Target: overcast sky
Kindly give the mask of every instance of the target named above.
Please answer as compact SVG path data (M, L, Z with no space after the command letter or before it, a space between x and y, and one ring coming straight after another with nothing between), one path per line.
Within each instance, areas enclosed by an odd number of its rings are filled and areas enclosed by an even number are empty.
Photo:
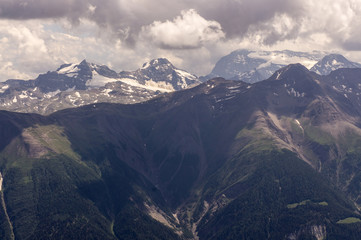
M176 66L199 75L208 74L218 59L232 51L241 48L271 50L281 50L286 49L302 51L320 50L338 52L343 54L351 60L361 62L361 0L179 0L175 1L163 0L9 0L0 0L0 81L12 78L32 79L40 73L55 69L63 63L75 63L85 59L91 62L107 65L116 71L137 69L145 62L153 58L166 57Z

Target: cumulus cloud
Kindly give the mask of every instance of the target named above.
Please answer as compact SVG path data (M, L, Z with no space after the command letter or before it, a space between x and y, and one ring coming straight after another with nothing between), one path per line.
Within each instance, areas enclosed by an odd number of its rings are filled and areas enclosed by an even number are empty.
M155 1L143 0L66 0L62 1L54 0L0 0L0 18L7 19L27 20L28 19L54 19L65 18L74 24L79 24L83 18L96 22L102 29L110 29L116 37L119 37L127 42L134 44L137 39L137 35L144 27L152 23L157 23L161 22L163 27L172 19L185 9L193 9L204 18L216 21L221 25L224 32L230 38L238 37L246 33L249 27L256 24L262 23L272 18L277 14L281 14L285 13L294 16L299 15L301 7L300 0L273 0L271 4L265 4L265 0L196 0L192 1L186 0L175 1L159 0ZM183 16L183 22L179 19L174 19L186 24L184 17L191 18L189 11L187 16ZM164 32L158 28L161 34Z
M172 22L168 20L164 22L156 21L149 26L143 27L142 32L143 37L152 41L162 48L171 49L181 49L198 48L206 42L217 42L225 36L219 23L215 21L209 21L200 16L194 9L189 9L191 10L181 12L181 16L175 17Z
M341 46L346 49L357 50L361 48L358 43L361 36L358 32L361 22L361 2L357 0L322 0L318 1L308 0L195 0L182 0L176 1L158 0L154 1L144 0L66 0L62 1L54 0L0 0L0 18L21 20L34 19L67 19L76 26L86 19L97 24L102 31L109 29L113 36L134 47L138 40L139 32L142 36L146 27L150 32L150 36L161 45L160 37L172 38L164 34L167 28L171 30L174 36L177 31L184 31L185 35L190 32L180 25L187 24L187 19L201 22L202 18L212 25L208 29L213 34L207 34L208 37L212 36L217 38L221 28L227 39L244 39L258 35L262 44L271 45L281 41L323 33L325 33ZM170 47L180 45L174 44L174 40L168 39L164 43L164 47L168 47L166 43L171 42ZM202 38L207 35L195 34ZM181 12L188 9L195 9L191 11ZM195 46L194 41L189 46Z
M0 75L2 79L0 79L0 82L9 79L28 79L29 77L30 76L23 72L18 71L20 70L15 69L12 62L2 62L0 66Z
M361 39L361 35L359 31L361 24L361 2L357 0L330 0L316 1L308 0L304 2L305 12L298 21L299 28L292 37L295 38L306 38L317 35L323 35L330 39L330 43L345 50L361 50L361 44L357 44Z
M3 81L5 77L14 78L26 78L31 76L27 73L29 69L35 70L38 69L38 62L43 60L46 61L50 59L47 56L48 49L47 48L44 39L42 38L43 28L41 24L28 23L27 26L23 24L15 22L10 22L2 20L0 23L0 51L1 57L0 61L1 67L1 76Z
M73 33L66 33L59 31L57 26L53 23L36 20L32 21L18 21L0 20L0 81L4 81L11 78L24 79L30 79L35 78L38 74L46 72L50 70L54 70L64 63L76 63L86 58L91 61L97 62L103 64L108 64L119 58L118 54L115 50L116 43L110 43L99 37L92 35L90 31L92 30L91 25L86 28L82 28L82 31L77 35Z

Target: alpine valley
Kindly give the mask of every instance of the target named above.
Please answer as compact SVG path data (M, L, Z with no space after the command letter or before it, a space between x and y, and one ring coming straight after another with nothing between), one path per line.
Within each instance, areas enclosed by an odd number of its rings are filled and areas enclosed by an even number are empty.
M338 68L342 66L339 54L330 59L315 58L314 65L318 67L312 71L300 64L291 64L278 69L266 80L253 83L216 77L202 83L197 77L174 67L165 59L153 60L135 72L115 72L106 67L87 63L67 65L29 81L9 80L2 85L2 99L9 99L13 102L38 97L37 102L47 94L63 104L60 108L73 107L54 112L32 108L29 112L41 112L49 115L0 111L0 239L208 239L361 239L361 68ZM76 108L77 103L65 105L65 100L79 94L84 99L92 90L98 102ZM100 103L105 93L113 96L114 102ZM134 98L134 104L119 104L125 103L124 99ZM124 92L137 93L144 98L135 98L135 93L124 96ZM322 66L333 71L325 75Z

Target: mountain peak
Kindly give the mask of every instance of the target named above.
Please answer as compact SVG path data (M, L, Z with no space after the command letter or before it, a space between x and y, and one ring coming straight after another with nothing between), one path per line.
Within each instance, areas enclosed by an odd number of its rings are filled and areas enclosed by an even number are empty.
M309 74L310 72L306 67L299 63L295 63L297 64L291 64L287 66L280 69L273 74L270 78L270 80L282 80L291 76L303 76Z
M158 70L159 70L158 68L167 69L171 69L175 68L170 61L165 58L157 58L143 64L142 69L156 68Z
M291 71L307 72L309 72L309 70L303 65L299 63L294 63L296 64L289 64L286 68L288 67L288 69L286 70Z
M350 61L343 56L339 54L329 54L324 57L311 68L311 71L313 71L321 75L327 75L331 73L333 71L340 68L361 68L361 64L353 62Z
M59 67L56 71L56 73L61 74L67 75L69 77L76 77L81 72L85 73L86 71L87 75L89 75L91 71L91 64L89 63L84 59L79 63L74 63L64 64Z
M323 59L342 59L347 60L343 55L334 53L335 54L330 54L326 55Z
M198 77L183 70L176 68L170 61L165 58L157 58L143 64L141 68L133 72L123 72L119 73L119 78L137 79L138 82L145 85L154 87L157 86L161 89L167 91L171 91L184 89L201 83Z
M77 65L81 65L84 66L84 65L88 66L91 64L89 63L88 63L86 59L84 59Z

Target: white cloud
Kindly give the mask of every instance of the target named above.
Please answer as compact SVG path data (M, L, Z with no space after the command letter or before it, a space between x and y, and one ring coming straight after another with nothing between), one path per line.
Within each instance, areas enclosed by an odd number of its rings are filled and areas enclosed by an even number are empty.
M22 21L0 20L0 81L4 81L11 78L17 78L24 79L35 78L39 74L55 69L65 62L78 62L85 58L102 63L108 58L115 58L114 48L114 44L110 44L96 33L96 28L91 24L85 24L77 30L70 30L63 32L56 26L63 23L50 20L46 21L42 20Z
M361 2L357 0L327 0L319 1L307 0L304 4L304 15L299 19L300 29L294 37L295 38L314 36L321 35L326 36L329 40L330 45L325 47L336 47L347 50L361 50L361 44L356 45L351 43L361 42L361 35L359 30L361 27Z
M63 7L56 5L52 8L47 0L34 0L26 6L20 7L21 11L17 11L19 7L14 2L12 16L1 15L0 26L0 82L10 78L34 78L40 73L55 69L64 62L78 62L85 58L90 61L111 66L117 71L126 70L135 70L148 60L159 57L166 57L178 67L199 75L208 74L219 58L238 48L274 50L288 49L302 51L322 50L340 52L352 60L361 62L361 56L357 50L361 50L361 0L272 0L272 4L265 0L208 0L182 0L174 2L163 0L112 0L108 1L92 0L66 1ZM19 20L5 20L10 18ZM129 44L130 39L135 42Z
M143 27L141 35L147 39L151 39L154 43L163 48L170 49L183 49L198 48L207 42L215 42L225 37L220 24L215 21L210 21L205 19L197 13L194 9L191 9L186 11L182 11L181 16L175 17L172 22L168 20L164 22L156 21L149 26Z
M0 71L0 81L8 80L6 78L27 78L32 76L31 70L32 71L37 68L38 62L50 60L47 57L48 50L44 41L41 36L43 32L42 24L36 24L33 22L29 22L25 24L15 21L0 20L0 40L1 38L0 51L1 57L0 62L1 66Z
M14 69L13 63L11 62L5 62L1 61L0 70L0 77L3 79L0 79L1 82L1 80L3 81L9 79L28 79L30 76L22 72L18 72L20 71L18 69Z

